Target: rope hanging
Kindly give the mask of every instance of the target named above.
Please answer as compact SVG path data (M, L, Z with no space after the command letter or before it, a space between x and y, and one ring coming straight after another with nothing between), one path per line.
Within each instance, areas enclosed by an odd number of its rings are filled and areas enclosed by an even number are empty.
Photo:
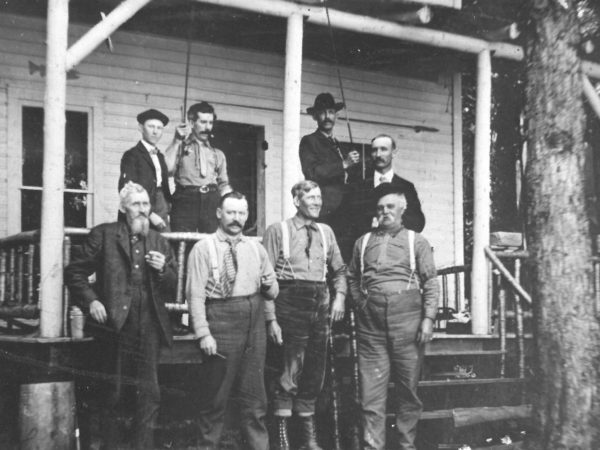
M348 108L341 74L333 32L333 28L331 24L329 10L326 0L324 4L327 20L330 42L333 54L333 60L335 65L338 81L338 83L341 94L342 101L344 105L345 119L347 126L351 149L354 150L354 145L352 132L349 115L349 110ZM365 157L364 144L361 149L362 178L365 179Z

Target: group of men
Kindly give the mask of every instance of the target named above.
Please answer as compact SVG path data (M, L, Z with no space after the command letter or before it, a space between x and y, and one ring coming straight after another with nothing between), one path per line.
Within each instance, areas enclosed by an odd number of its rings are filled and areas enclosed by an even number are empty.
M217 227L215 212L221 196L232 190L229 184L226 158L223 152L211 145L212 130L216 116L214 107L205 101L191 105L187 112L188 123L177 127L172 141L163 154L157 147L165 126L169 123L169 118L158 110L150 109L138 114L137 119L142 138L136 146L126 151L121 160L121 173L118 186L119 191L130 181L141 185L148 192L152 208L149 218L151 227L158 231L214 232ZM168 177L173 176L176 185L175 192L171 195Z
M188 110L189 125L180 125L164 156L155 147L169 118L152 109L137 116L143 140L123 156L120 181L120 221L95 227L80 253L66 269L66 279L75 302L87 309L94 322L107 334L111 349L110 368L116 382L110 383L104 417L105 448L115 448L116 431L115 412L125 380L136 380L135 448L151 448L160 395L156 373L160 345L172 343L165 303L176 282L175 264L170 245L156 230L201 231L212 233L194 245L187 262L186 297L199 350L206 359L220 359L225 368L211 398L198 405L199 449L215 449L219 446L229 399L237 400L243 448L289 450L288 422L292 416L299 424L301 450L320 450L315 431L315 404L323 386L331 324L344 318L347 306L353 305L356 315L361 396L362 440L363 449L385 449L385 410L389 379L394 380L397 398L396 423L402 449L413 449L421 405L416 392L424 343L431 341L439 288L430 245L420 234L425 221L414 185L394 174L391 166L396 143L390 135L377 135L370 144L374 174L363 180L356 176L361 156L353 150L345 155L333 135L337 112L344 106L327 93L318 95L309 112L319 128L300 142L300 159L306 179L295 184L291 193L297 213L292 217L268 226L261 243L242 234L249 213L245 195L230 189L224 154L209 144L215 111L207 102L195 104ZM276 428L270 445L266 424L267 402L264 374L267 337L282 348L281 370L271 394ZM171 199L167 183L170 173L175 176L176 190ZM345 256L337 241L354 243ZM89 285L88 277L96 271L96 286ZM353 227L347 225L354 214Z

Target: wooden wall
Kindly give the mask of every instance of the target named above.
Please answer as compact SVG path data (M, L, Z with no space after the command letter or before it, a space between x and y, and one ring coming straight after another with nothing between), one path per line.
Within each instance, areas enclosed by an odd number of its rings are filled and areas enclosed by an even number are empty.
M355 141L368 143L375 134L385 132L397 137L399 150L394 161L396 172L416 184L427 219L424 234L436 249L436 258L439 266L462 263L462 209L462 163L457 135L461 133L459 96L454 98L452 77L441 77L438 83L342 67L346 97ZM77 68L81 78L68 81L68 108L87 111L91 114L90 184L94 193L90 225L114 219L117 206L116 188L121 154L139 139L135 115L148 107L160 108L172 119L159 146L165 148L172 138L174 125L179 121L183 94L186 53L186 42L179 40L143 34L117 32L113 37L115 51L112 55L103 44ZM281 164L299 164L299 160L281 161L284 60L282 56L202 43L193 43L191 56L189 103L205 99L214 104L220 119L264 126L269 148L265 155L266 171L266 224L280 220L282 201L291 201L287 192L281 192ZM22 127L19 109L24 105L42 105L44 84L39 74L29 74L28 61L43 65L45 57L45 24L44 20L3 14L0 21L0 237L20 230L19 191L21 172L20 135ZM335 67L318 62L304 61L302 109L310 106L318 93L328 91L340 99ZM437 133L417 133L396 124L422 125L439 129ZM301 119L302 134L313 132L316 123L304 113ZM71 24L70 31L71 43L86 31L87 27ZM335 130L340 141L348 140L346 125L341 118Z

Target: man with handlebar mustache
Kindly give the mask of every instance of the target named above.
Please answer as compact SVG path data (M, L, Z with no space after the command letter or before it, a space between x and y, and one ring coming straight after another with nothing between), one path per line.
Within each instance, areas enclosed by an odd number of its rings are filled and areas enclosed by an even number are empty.
M109 380L106 386L105 402L102 420L103 448L112 449L118 446L118 436L117 409L126 387L133 385L135 393L135 427L132 443L136 449L154 449L153 433L160 402L160 392L157 375L157 368L161 344L172 345L172 333L164 303L166 299L174 296L176 285L176 265L169 242L156 231L149 228L150 201L146 190L139 184L128 182L120 192L120 210L124 213L126 220L113 223L107 223L94 227L79 252L75 252L74 260L65 270L65 281L70 291L72 301L92 316L88 328L96 338L97 354L104 356L102 369ZM96 283L92 286L87 277L96 273Z

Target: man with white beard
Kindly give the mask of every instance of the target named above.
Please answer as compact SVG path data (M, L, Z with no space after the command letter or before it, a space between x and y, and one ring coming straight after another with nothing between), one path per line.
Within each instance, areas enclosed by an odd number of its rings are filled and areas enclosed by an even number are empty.
M161 344L172 345L172 335L167 312L164 306L165 299L174 295L176 284L176 264L169 242L157 232L149 228L150 203L148 194L141 185L129 181L120 192L120 210L124 213L126 221L102 224L92 229L85 243L65 271L65 281L69 288L72 301L91 316L88 329L95 336L96 354L103 356L102 369L107 379L102 418L103 448L109 449L118 448L117 408L126 387L133 385L135 393L135 419L132 445L137 449L154 449L153 434L161 397L156 373ZM96 273L96 283L92 286L89 282L89 275Z

